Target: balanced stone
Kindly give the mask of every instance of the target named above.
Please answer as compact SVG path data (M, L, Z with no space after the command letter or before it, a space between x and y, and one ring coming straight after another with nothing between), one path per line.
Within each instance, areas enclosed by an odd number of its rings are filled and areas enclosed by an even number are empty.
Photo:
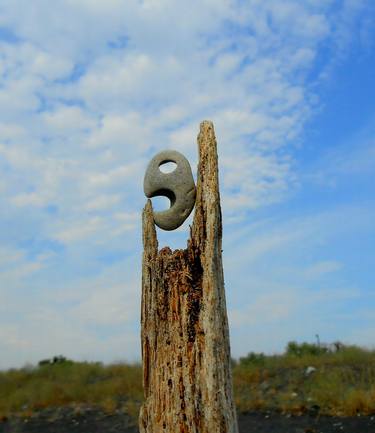
M145 175L144 182L144 190L146 197L151 198L157 196L164 196L169 198L171 205L169 209L158 212L154 211L154 220L156 225L165 230L173 230L182 225L191 212L194 206L196 193L195 185L189 161L179 152L172 150L166 150L155 155L148 165ZM171 173L164 173L160 170L160 166L171 161L176 164L176 168Z

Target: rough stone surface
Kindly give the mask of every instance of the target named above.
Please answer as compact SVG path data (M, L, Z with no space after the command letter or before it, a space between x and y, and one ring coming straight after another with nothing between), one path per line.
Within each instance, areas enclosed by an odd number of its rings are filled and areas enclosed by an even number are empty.
M182 225L193 209L195 201L196 190L190 165L187 159L179 152L172 150L166 150L157 154L150 162L147 168L144 180L144 189L145 195L149 198L157 196L164 196L170 199L171 207L165 211L157 212L153 212L155 222L157 226L165 230L173 230ZM160 166L168 162L174 162L177 166L173 172L169 173L164 173L160 170Z
M139 421L140 433L238 433L237 421L233 398L228 325L227 319L221 249L222 231L216 141L212 122L204 121L201 125L198 141L199 147L199 161L195 212L190 238L186 249L172 252L168 246L159 251L151 201L147 202L143 214L143 243L144 247L142 275L142 340L143 380L145 401L141 408Z

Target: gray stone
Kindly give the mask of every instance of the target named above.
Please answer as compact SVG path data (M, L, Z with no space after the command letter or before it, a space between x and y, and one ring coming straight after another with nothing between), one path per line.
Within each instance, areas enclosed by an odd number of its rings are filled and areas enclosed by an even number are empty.
M195 203L196 189L189 161L179 152L172 150L166 150L157 154L150 162L145 173L144 184L144 190L146 197L151 198L157 196L164 196L170 199L171 205L169 209L159 212L154 211L154 220L156 225L165 230L173 230L182 225L191 212ZM173 172L169 173L164 173L160 170L160 166L168 162L174 162L177 166Z
M305 371L305 375L308 376L316 371L316 368L312 366L308 366Z

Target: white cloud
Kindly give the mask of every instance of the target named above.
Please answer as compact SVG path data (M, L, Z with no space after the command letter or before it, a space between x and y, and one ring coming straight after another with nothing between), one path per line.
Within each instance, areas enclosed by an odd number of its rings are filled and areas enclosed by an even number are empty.
M42 206L47 204L48 200L46 197L44 197L40 194L33 192L29 193L27 193L16 195L17 196L12 197L11 201L14 205L22 207L25 206Z
M31 284L28 288L32 293L32 297L27 297L27 290L21 285L11 292L5 291L1 293L0 316L1 327L0 338L0 345L3 356L0 362L0 368L19 367L28 362L36 363L41 359L61 354L73 359L112 362L118 360L140 360L139 330L135 324L140 322L140 277L134 265L135 258L131 257L110 265L99 275L82 276L73 282L60 279L51 286L52 278L41 284Z
M8 265L12 265L12 264L16 263L24 257L23 253L19 250L9 249L3 247L1 248L0 249L0 269Z
M5 17L21 36L29 40L21 45L22 54L16 57L18 47L6 44L10 64L15 71L12 76L23 76L22 82L32 81L27 93L13 98L19 103L35 101L29 108L46 105L40 114L33 114L33 158L39 154L46 164L35 163L38 171L35 176L44 180L28 187L29 191L19 191L11 202L17 205L47 205L48 201L71 203L93 201L84 197L90 187L91 195L95 194L95 189L118 181L126 171L137 174L131 167L140 167L144 163L139 160L148 150L173 146L187 152L194 162L195 138L199 121L204 117L212 117L217 125L220 149L223 155L241 154L246 160L251 149L271 150L285 146L285 140L293 140L310 111L305 89L290 78L292 73L311 64L327 18L313 9L290 1L281 7L277 2L265 7L254 1L254 8L240 8L229 1L214 5L210 2L189 4L189 13L182 17L180 4L178 9L163 3L126 3L113 2L112 8L101 2L94 5L87 3L57 4L59 19L46 7L40 18L46 20L47 27L36 29L30 25L29 17L14 15L15 7L8 6ZM260 179L264 172L252 173L253 164L249 163L235 173L239 184L245 185L252 181L252 187L236 197L236 212L279 200L289 185L290 164L270 154L262 154L263 167L274 168L273 180L266 187ZM76 80L52 81L67 76L81 60L79 54L69 46L69 36L73 36L81 53L94 48L94 41L82 34L82 23L91 23L93 19L103 41L114 41L123 34L129 39L124 48L105 50L102 44L85 64ZM279 47L271 48L275 38L281 41L278 31L285 32L288 25L297 18L314 23L314 32L305 34L301 47L300 26L293 27L291 37L278 53ZM56 165L63 155L74 159L75 168L64 172L75 181L76 199L63 192L66 188L67 176L58 171L50 171L46 165ZM51 30L54 26L68 36L68 40L63 50L51 49ZM238 38L244 50L230 49L235 33L227 32L223 16L238 28ZM275 17L275 31L265 23L269 12ZM40 73L45 63L56 68L46 75ZM242 32L246 21L255 31L255 35ZM54 32L52 38L59 47L61 37ZM80 106L64 105L64 101L78 101ZM68 16L70 25L64 28L63 16ZM40 38L43 30L48 36L43 44ZM11 86L3 96L11 98ZM214 34L219 29L224 30L219 38ZM47 134L48 144L40 144ZM165 24L165 19L169 20L168 33ZM113 18L112 26L106 21ZM35 10L43 3L36 3ZM177 120L177 126L169 125ZM45 153L54 156L47 159ZM182 49L173 49L176 44Z
M310 266L304 271L306 275L306 277L311 278L318 278L325 274L339 271L342 267L342 263L332 260L330 261L324 261L316 263Z
M301 178L306 182L325 186L334 189L338 187L340 183L346 182L352 184L359 181L362 177L367 175L375 170L375 146L373 121L371 119L368 126L361 131L346 139L333 149L328 148L318 162L311 164L305 173L301 174Z
M92 148L103 147L111 149L126 149L126 153L129 159L140 155L152 145L152 135L149 127L138 112L131 112L123 115L108 115L104 116L98 129L92 131L91 135L87 141L87 147Z
M99 325L115 325L132 322L138 319L139 313L139 289L138 284L134 287L130 287L128 282L125 288L125 284L119 284L111 287L103 286L91 292L88 298L83 300L75 307L71 310L71 314L75 321L95 324Z
M0 279L1 281L0 294L2 301L2 308L6 308L7 299L12 296L12 291L17 290L27 284L27 280L40 271L45 267L45 260L48 258L42 256L33 258L32 260L28 259L24 251L20 249L2 247L0 251ZM10 292L9 288L12 289Z
M91 235L95 235L102 227L104 223L103 219L97 216L96 216L86 220L82 220L59 232L55 234L56 239L61 241L65 243L79 241L83 240Z
M121 285L107 278L98 291L89 293L85 302L81 299L66 328L62 310L53 310L40 281L60 282L56 276L61 269L66 273L61 278L66 287L82 287L77 282L86 271L86 257L96 261L95 270L97 279L109 268L106 260L97 258L115 251L120 255L140 247L140 212L144 203L142 180L147 160L158 150L174 147L184 152L194 165L197 159L196 138L200 120L214 119L218 141L225 221L244 222L248 211L281 201L296 184L292 154L295 142L315 108L313 89L314 75L323 74L326 67L318 56L321 43L344 50L356 11L354 5L345 2L332 14L330 1L267 1L195 0L190 2L118 0L35 1L3 0L0 25L14 32L16 42L0 41L0 160L2 204L0 225L6 239L16 253L3 260L7 279L7 296L16 287L34 287L36 300L45 306L30 313L39 314L39 321L28 335L43 333L42 341L30 351L22 345L22 327L13 327L4 346L13 348L7 362L17 362L17 343L24 359L37 360L50 350L75 355L84 340L81 356L96 353L105 347L84 325L97 319L103 326L122 311L128 311L130 320L135 303L122 295ZM266 253L296 241L307 227L302 225L284 233L276 231L241 246L242 255L237 266L247 260L255 262ZM282 317L289 310L285 302L275 303L267 311L263 297L258 299L259 310ZM18 254L15 244L22 244L29 254L19 258L18 276L14 272L11 258ZM108 343L107 353L118 355L116 348L122 338L112 338ZM328 265L316 264L315 273L327 273ZM128 337L134 354L137 349L135 333ZM18 239L6 238L10 223ZM186 226L175 237L181 240ZM113 298L104 296L106 286ZM51 287L52 299L58 289ZM56 256L48 257L51 249Z
M19 138L26 135L26 131L22 126L12 123L1 123L0 126L0 140L7 140L17 138Z
M110 195L104 195L96 197L88 202L86 203L85 208L90 211L96 210L107 209L107 210L111 208L115 205L119 203L121 199L120 195L117 195L114 194Z
M67 135L78 130L92 129L95 125L95 121L86 114L81 108L72 106L61 106L53 111L49 112L43 114L43 119L46 125L51 131L52 134L62 134Z
M255 325L260 326L272 323L280 323L280 321L285 321L298 311L301 306L303 299L301 291L278 287L277 291L269 293L265 295L258 295L251 304L248 304L240 309L228 311L231 325L235 328L251 327Z
M232 331L232 354L237 357L244 355L246 351L280 352L289 340L311 340L317 332L327 341L333 341L338 339L357 343L349 323L357 323L363 316L364 309L359 301L366 295L366 289L362 287L358 275L351 275L345 263L336 260L345 244L343 234L353 232L360 236L361 221L355 210L349 208L338 211L284 220L277 218L265 220L255 226L241 227L232 230L233 234L224 251L224 260L228 306L228 314ZM340 217L343 213L348 217L344 222ZM338 242L337 249L331 247ZM322 255L329 258L322 261Z
M107 171L97 172L88 174L88 184L94 187L98 188L111 186L115 183L122 182L123 185L130 185L132 181L134 181L135 176L140 172L141 168L141 164L137 161L128 164L114 167Z

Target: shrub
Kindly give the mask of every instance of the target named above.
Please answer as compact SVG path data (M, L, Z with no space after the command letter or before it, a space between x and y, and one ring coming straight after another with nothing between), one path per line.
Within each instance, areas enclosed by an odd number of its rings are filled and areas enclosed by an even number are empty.
M300 344L294 341L292 341L287 344L286 351L286 355L293 356L302 357L306 355L318 356L324 354L328 352L328 348L324 346L319 346L315 344L304 342Z
M73 364L73 361L72 361L61 355L54 356L54 357L50 359L44 359L38 362L38 366L41 367L48 365L63 364Z
M265 363L266 358L264 354L265 353L259 353L251 352L245 357L240 357L239 361L240 366L255 365L253 366L263 366Z

